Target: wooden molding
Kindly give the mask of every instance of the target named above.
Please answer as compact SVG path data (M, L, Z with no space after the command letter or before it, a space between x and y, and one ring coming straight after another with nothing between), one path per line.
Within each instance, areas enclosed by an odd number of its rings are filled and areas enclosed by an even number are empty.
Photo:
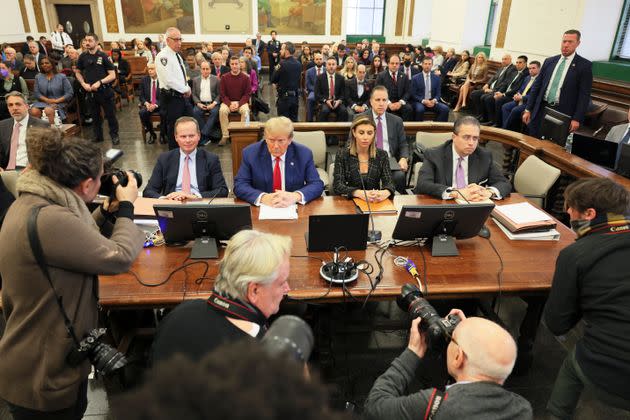
M511 7L512 0L503 0L503 2L500 19L497 36L495 44L495 48L504 48L506 35L507 31L509 18Z
M413 20L415 12L415 0L410 0L409 11L408 23L408 27L407 36L411 37L412 35L413 37Z
M29 33L30 31L30 26L27 13L25 4L25 0L18 0L20 10L22 18L25 33Z
M115 0L104 0L104 6L106 22L107 31L110 33L118 33L119 31L118 23L117 18L117 14Z
M331 35L341 35L342 21L342 14L343 6L342 8L343 0L332 0L331 5L331 20L330 18L331 24L330 29Z
M36 20L37 31L41 33L43 33L47 32L46 29L45 22L41 0L32 0L32 3Z
M404 14L405 0L398 0L397 4L396 21L395 36L402 36L403 34Z

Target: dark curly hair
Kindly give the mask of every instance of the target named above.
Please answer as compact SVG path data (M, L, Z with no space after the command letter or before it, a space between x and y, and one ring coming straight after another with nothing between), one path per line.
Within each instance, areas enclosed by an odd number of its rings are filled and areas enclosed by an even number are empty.
M55 128L30 127L27 133L26 142L28 159L31 166L43 175L68 188L73 188L77 186L84 180L88 178L96 179L100 174L103 162L102 152L99 146L86 140L75 137L64 137L61 131Z
M328 403L328 391L318 378L306 380L301 366L283 357L270 357L259 344L246 340L221 346L198 362L193 362L180 354L157 365L142 387L112 400L112 411L116 417L128 420L158 420L175 419L198 420L214 418L225 420L241 419L256 420L294 419L307 420L329 419L333 420L350 419L344 413L331 410Z

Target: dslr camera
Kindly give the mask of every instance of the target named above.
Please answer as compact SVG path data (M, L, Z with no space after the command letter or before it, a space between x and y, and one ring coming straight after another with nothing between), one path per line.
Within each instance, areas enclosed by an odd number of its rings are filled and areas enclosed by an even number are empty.
M402 286L401 294L397 299L398 306L404 311L408 312L413 320L414 319L421 316L421 321L419 327L422 332L426 332L429 347L437 348L444 347L449 343L454 330L461 320L456 314L449 315L445 318L440 317L434 308L423 295L421 291L413 284L408 283Z
M138 188L142 186L142 178L141 174L133 170L123 170L114 166L114 163L123 155L123 151L118 149L110 149L105 153L105 157L103 165L104 167L104 172L101 178L101 186L98 193L101 195L110 197L110 201L116 198L116 186L113 181L113 176L116 176L120 185L126 187L129 181L128 172L130 172L135 177Z
M66 362L73 367L79 366L87 358L97 371L105 376L118 369L123 367L127 364L127 360L124 355L111 346L101 341L106 332L106 328L98 328L90 331L80 343L78 347L72 349L66 358Z

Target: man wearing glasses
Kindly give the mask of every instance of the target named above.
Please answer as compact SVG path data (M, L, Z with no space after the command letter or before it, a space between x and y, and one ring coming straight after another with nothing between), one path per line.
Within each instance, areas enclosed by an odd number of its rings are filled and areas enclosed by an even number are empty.
M376 381L366 401L364 414L367 419L437 419L460 418L469 420L482 419L512 419L523 420L532 418L531 404L522 397L503 388L503 384L511 372L516 359L517 350L515 341L508 332L495 323L485 319L476 317L467 318L460 310L454 309L450 312L459 316L462 320L455 329L446 350L446 366L449 374L455 381L441 391L436 388L426 388L410 395L403 395L408 386L414 381L416 369L426 367L425 355L427 351L426 333L420 331L421 318L416 318L412 322L408 347Z
M155 61L160 89L160 96L164 106L164 113L162 119L161 124L165 124L168 139L169 151L178 147L174 134L175 121L182 116L191 116L192 110L188 99L191 95L191 89L188 83L189 78L186 72L184 61L180 54L182 39L181 33L176 27L169 27L165 33L166 45L156 57Z

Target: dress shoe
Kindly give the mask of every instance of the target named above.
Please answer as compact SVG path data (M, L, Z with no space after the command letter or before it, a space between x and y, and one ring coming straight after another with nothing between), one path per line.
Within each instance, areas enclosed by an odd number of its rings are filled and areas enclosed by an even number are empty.
M493 126L494 124L494 122L492 121L480 121L480 124L484 126Z
M149 144L154 144L156 140L157 137L155 133L151 131L150 136L147 142Z
M159 139L159 143L162 144L166 144L167 142L166 134L160 133Z
M113 136L111 140L113 145L119 145L120 143L119 137L117 136Z

